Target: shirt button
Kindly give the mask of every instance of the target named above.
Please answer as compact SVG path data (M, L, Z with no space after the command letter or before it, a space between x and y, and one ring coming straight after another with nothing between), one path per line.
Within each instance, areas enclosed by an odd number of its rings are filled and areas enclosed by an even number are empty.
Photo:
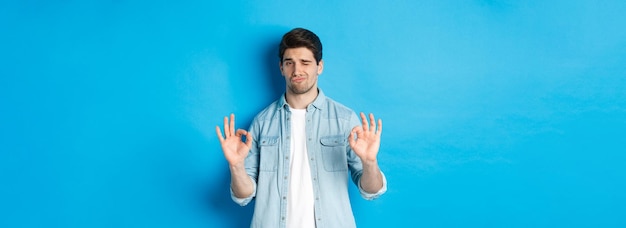
M285 217L282 217L282 220L285 220Z
M287 197L283 196L283 200L286 200L286 198Z
M311 158L311 161L315 160L313 159L315 158Z
M316 181L316 178L313 178L313 181Z
M308 138L309 141L311 141L311 138Z
M316 200L319 200L319 197L316 197Z
M289 177L285 176L284 175L284 179L287 179Z
M285 156L285 159L289 159L289 156Z

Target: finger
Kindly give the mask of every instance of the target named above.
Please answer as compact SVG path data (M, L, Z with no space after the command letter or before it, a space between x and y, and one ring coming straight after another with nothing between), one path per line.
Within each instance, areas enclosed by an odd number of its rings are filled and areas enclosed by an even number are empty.
M223 138L221 130L219 126L216 126L216 129L215 127L217 135L220 142L221 144L224 140L224 138Z
M242 129L238 129L236 132L236 136L239 137L247 134L247 131L246 131Z
M228 117L224 117L224 137L228 138L229 137L231 133L228 125Z
M363 129L364 131L368 131L368 125L366 117L364 113L362 112L361 111L360 115L362 122Z
M362 133L363 132L363 128L361 126L357 126L353 128L350 134L351 138L356 141Z
M230 116L230 128L231 134L235 134L235 116L236 115L232 114Z
M376 130L376 125L375 127L376 122L373 114L371 113L369 114L370 120L369 122L370 126L370 131L375 132Z
M378 122L378 130L376 134L380 136L382 133L382 119L379 119Z
M348 141L351 148L354 147L354 146L356 142L355 138L356 134L355 129L353 129L350 133L348 137Z
M246 139L246 145L248 148L252 148L252 142L253 138L251 134L250 133L246 131L245 133Z

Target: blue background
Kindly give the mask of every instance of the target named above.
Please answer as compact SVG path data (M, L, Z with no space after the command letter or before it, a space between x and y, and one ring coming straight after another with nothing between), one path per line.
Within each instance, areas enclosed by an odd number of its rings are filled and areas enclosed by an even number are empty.
M324 45L325 72L320 76L320 86L327 95L359 112L373 112L385 122L379 162L389 181L389 191L377 201L364 201L351 187L353 207L358 227L626 227L626 143L626 1L508 1L504 0L462 1L297 1L252 2L234 0L167 3L163 1L1 1L0 12L0 227L247 227L250 221L253 207L239 207L230 200L228 191L229 173L214 130L226 114L237 113L237 126L246 129L254 115L284 92L284 82L278 71L277 45L282 34L295 27L307 27L318 34Z

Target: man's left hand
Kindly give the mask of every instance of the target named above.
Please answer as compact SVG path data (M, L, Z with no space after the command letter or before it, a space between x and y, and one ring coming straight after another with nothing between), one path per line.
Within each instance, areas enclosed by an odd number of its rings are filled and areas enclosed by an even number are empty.
M378 126L375 125L375 119L372 113L368 114L370 118L369 123L364 113L361 111L360 116L362 120L362 126L357 126L353 128L349 136L349 144L358 157L359 156L364 163L377 162L377 154L379 150L380 146L380 139L382 131L382 121L380 118L378 121Z

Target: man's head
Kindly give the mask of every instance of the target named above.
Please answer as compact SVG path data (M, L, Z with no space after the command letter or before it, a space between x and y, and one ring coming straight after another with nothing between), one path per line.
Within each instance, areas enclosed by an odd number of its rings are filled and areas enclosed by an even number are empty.
M281 73L285 79L288 95L296 95L317 94L317 82L318 76L322 73L324 62L322 59L322 48L320 40L315 34L308 30L300 28L297 28L292 30L284 35L279 48L279 54L280 60L279 65Z
M318 36L314 33L306 29L302 28L295 28L284 35L279 46L279 57L281 62L283 61L284 53L286 49L293 48L305 47L312 52L317 64L322 60L322 45L320 40Z

